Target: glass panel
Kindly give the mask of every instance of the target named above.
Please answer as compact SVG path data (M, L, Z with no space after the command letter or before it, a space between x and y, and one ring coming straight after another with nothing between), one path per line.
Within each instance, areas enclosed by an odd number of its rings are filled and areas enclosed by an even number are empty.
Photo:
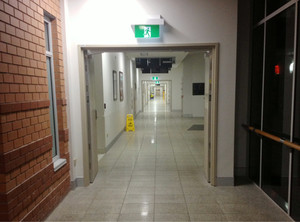
M264 18L265 16L264 17L265 11L265 0L253 0L253 20L254 24L256 24Z
M51 66L51 59L50 57L46 57L47 68L48 80L48 86L50 105L50 122L51 128L52 142L52 155L53 157L57 156L58 152L57 154L56 134L55 118L54 105L54 98L53 91L54 87L51 73L52 73Z
M46 50L47 51L51 51L50 45L49 30L49 24L46 22L44 22L45 28L45 42L46 46L45 44Z
M261 25L254 30L253 35L252 71L251 80L251 87L250 124L252 126L259 129L261 128L261 115L262 93L262 85L263 67L264 31L264 27L265 26ZM251 133L250 137L249 154L249 175L250 179L259 184L260 155L260 138L256 135Z
M281 207L287 212L288 206L287 202L288 200L288 190L289 156L289 149L281 144L277 142L270 140L266 138L263 138L263 156L262 161L263 159L262 170L262 189Z
M292 95L292 87L293 75L289 72L289 67L294 55L294 21L295 11L294 7L290 7L267 22L266 39L265 73L264 110L264 123L263 127L265 131L280 137L290 139ZM288 186L289 164L289 149L281 144L264 138L263 141L263 148L262 185L262 189L287 212L288 207L287 201L288 199Z
M271 14L273 12L278 9L285 4L291 0L267 0L267 15Z
M300 221L300 152L298 151L294 151L293 158L293 168L292 173L293 171L292 184L291 203L291 214L292 218L296 221Z
M293 59L294 52L294 18L295 12L294 7L291 7L267 22L266 45L265 81L264 102L264 130L277 136L289 139L290 131L291 114L292 94L292 86L293 76L289 69L291 63Z
M292 184L291 205L291 215L295 221L300 221L300 152L298 151L294 151L293 156L293 168L292 173L293 171ZM294 136L293 141L299 144L300 144L300 53L300 43L299 45L298 43L297 52L296 74L296 83L295 100L294 125ZM298 22L298 42L299 43L300 35L300 22ZM299 11L300 9L300 5L298 10Z

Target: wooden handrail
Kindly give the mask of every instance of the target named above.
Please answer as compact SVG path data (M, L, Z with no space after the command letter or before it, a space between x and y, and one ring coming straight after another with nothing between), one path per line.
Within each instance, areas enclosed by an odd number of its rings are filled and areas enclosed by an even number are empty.
M241 125L251 131L268 138L272 140L283 144L287 146L297 150L300 151L300 145L289 141L273 135L263 131L255 128L251 126L249 126L245 124Z

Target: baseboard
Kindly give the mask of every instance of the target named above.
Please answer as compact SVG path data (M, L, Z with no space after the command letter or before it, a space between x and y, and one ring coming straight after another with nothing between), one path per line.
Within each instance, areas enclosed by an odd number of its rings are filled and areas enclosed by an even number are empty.
M77 187L84 187L84 178L76 178L75 180L71 181L71 189L73 190Z
M190 118L194 116L191 114L183 114L182 116L186 118Z
M113 145L119 138L122 134L123 133L125 128L123 128L115 138L105 147L106 152L110 151L109 150Z
M217 177L217 186L234 186L234 178L232 177Z
M142 111L138 111L135 115L134 118L136 118L141 112Z

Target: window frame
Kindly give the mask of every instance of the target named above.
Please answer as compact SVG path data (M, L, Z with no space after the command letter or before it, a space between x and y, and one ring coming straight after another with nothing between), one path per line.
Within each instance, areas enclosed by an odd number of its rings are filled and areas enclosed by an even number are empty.
M65 159L61 159L60 157L59 140L59 135L58 131L59 131L57 114L56 93L55 78L53 58L53 50L52 46L53 44L52 40L51 19L48 15L44 15L45 40L45 45L46 53L45 51L46 60L46 64L48 59L49 59L50 65L50 70L48 70L48 65L47 68L47 75L48 85L49 89L51 86L51 92L50 90L48 91L49 95L50 104L52 104L52 111L50 106L49 108L49 114L53 116L53 122L54 134L54 138L55 144L52 145L52 157L54 165L54 169L55 171L59 169L60 167L64 165ZM48 40L49 46L49 51L47 48L46 40ZM48 35L48 39L46 39L46 28ZM56 155L53 155L53 150L55 150ZM45 22L47 24L47 28L45 24ZM51 122L51 117L50 116L50 120ZM50 124L50 128L51 127L51 123ZM51 132L52 134L52 130L51 128Z

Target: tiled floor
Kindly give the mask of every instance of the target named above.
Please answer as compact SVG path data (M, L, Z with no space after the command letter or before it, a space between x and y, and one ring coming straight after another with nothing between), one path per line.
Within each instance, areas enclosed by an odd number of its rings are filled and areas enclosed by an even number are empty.
M147 112L140 114L135 121L136 132L124 132L110 150L99 162L99 172L93 184L87 187L79 187L69 193L63 201L49 217L46 221L289 221L290 219L254 185L247 185L232 187L212 187L205 181L202 170L203 136L203 131L186 131L192 124L202 124L203 120L199 118L182 118L180 113L153 112L154 108L158 111L163 111L167 109L162 102L153 100L148 108Z

